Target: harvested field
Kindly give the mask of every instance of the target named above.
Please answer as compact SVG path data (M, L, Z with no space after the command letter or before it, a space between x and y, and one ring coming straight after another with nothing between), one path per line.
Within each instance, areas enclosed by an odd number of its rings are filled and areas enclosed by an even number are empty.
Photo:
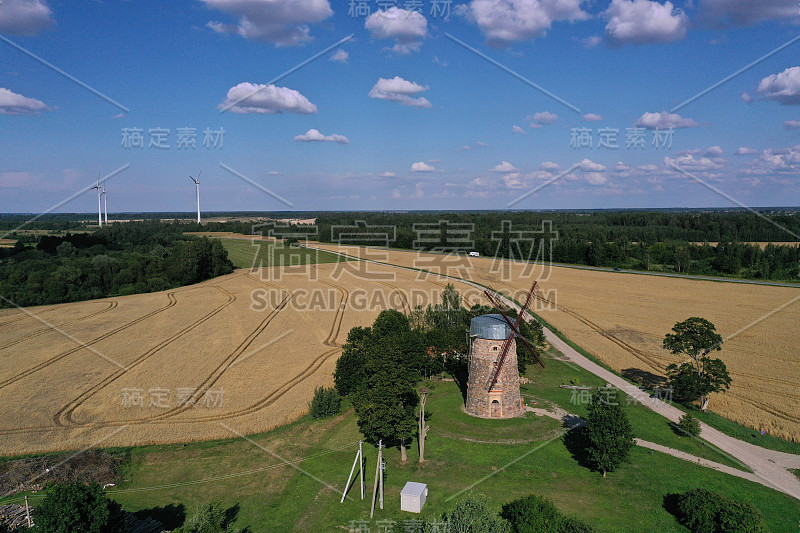
M577 344L614 369L630 376L662 377L667 365L679 360L660 347L663 338L675 323L691 316L700 316L713 322L726 342L718 356L724 360L733 379L730 391L712 396L710 409L738 423L788 439L800 440L800 349L800 289L717 282L555 267L547 268L489 258L469 258L401 251L319 245L320 249L341 251L355 255L367 254L371 259L463 277L523 299L533 279L540 279L540 296L547 301L538 301L536 312Z
M268 430L304 415L315 386L332 385L332 371L348 332L354 326L369 325L383 308L394 308L407 312L413 306L438 301L445 284L440 279L417 280L416 273L354 261L239 271L200 284L162 292L20 310L0 311L0 401L5 409L0 424L0 448L4 456L92 446L115 446L206 440Z

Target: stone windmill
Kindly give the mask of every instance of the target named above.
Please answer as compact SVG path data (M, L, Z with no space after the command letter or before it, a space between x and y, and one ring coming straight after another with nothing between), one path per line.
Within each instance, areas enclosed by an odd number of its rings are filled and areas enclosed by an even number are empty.
M536 286L535 281L515 321L509 318L491 293L487 290L485 293L498 313L479 316L471 320L470 329L471 345L467 389L466 412L472 415L485 418L509 418L517 416L523 411L524 406L520 393L515 337L519 337L530 351L539 365L544 369L544 365L529 342L519 332L519 326L535 292Z

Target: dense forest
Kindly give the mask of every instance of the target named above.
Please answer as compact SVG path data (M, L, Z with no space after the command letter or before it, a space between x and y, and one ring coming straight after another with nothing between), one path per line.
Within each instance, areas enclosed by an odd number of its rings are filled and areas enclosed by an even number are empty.
M593 211L586 212L406 213L358 213L324 214L317 218L318 237L321 241L371 245L386 245L399 248L461 252L476 251L485 256L643 270L775 280L800 280L800 249L795 245L768 245L764 249L748 242L787 242L800 240L800 215L795 212L768 212L756 214L744 211L722 212L693 212Z
M184 236L187 226L154 222L114 223L91 233L75 233L65 232L61 235L21 235L13 247L0 249L0 307L43 305L155 291L191 284L232 272L233 266L219 240Z
M800 234L800 211L786 209L755 212L743 210L710 210L491 212L232 213L228 222L189 223L176 214L173 223L159 222L166 214L125 215L143 222L115 222L99 230L82 214L48 215L31 220L24 215L0 215L0 236L17 240L12 248L0 248L0 307L38 305L155 291L198 282L233 271L221 242L185 235L192 231L219 231L273 235L280 238L462 253L476 251L485 256L629 269L787 281L800 280L800 249L795 245L769 245L764 248L749 242L797 242ZM316 218L316 225L292 225L247 221L251 219Z

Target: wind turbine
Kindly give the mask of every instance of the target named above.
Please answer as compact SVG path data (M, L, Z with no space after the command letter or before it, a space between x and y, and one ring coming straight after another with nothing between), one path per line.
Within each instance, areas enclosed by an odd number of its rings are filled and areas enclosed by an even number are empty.
M98 173L97 185L91 188L93 189L97 189L98 193L98 223L101 228L103 223L102 218L102 212L101 197L103 193L101 191L100 182L99 184L100 173Z
M104 206L104 222L107 226L108 223L107 212L107 193L103 185L102 193Z
M199 184L200 183L199 179L202 172L202 169L198 174L198 178L196 179L190 175L190 179L195 183L196 187L197 212L197 223L199 224L201 223L200 208Z

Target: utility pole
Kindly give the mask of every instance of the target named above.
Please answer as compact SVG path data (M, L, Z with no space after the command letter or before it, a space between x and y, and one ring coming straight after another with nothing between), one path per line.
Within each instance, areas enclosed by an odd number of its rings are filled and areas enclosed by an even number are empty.
M375 504L378 490L379 476L381 471L382 455L382 440L379 440L379 446L378 459L376 465L376 469L374 485L372 500L371 504L370 517L372 519L374 515ZM380 476L380 480L382 481L382 476Z
M360 494L362 501L365 497L366 486L364 476L364 466L362 446L362 441L359 441L359 459L360 481Z
M361 485L361 498L363 501L365 494L365 485L363 475L363 464L362 447L362 443L363 442L359 441L359 449L356 454L356 456L345 486L340 503L344 503L343 502L349 489L351 480L355 471L356 464L360 465L359 471L361 477L360 481Z
M382 450L379 450L379 456L380 478L380 497L379 495L380 509L383 510L384 508L384 477L385 463L382 456Z
M27 524L29 528L33 526L30 515L30 510L28 502L28 497L26 494L25 498L26 516Z
M425 440L429 427L426 423L425 418L425 406L428 390L429 389L423 389L420 398L420 412L418 430L419 436L418 440L419 446L419 462L424 463Z

